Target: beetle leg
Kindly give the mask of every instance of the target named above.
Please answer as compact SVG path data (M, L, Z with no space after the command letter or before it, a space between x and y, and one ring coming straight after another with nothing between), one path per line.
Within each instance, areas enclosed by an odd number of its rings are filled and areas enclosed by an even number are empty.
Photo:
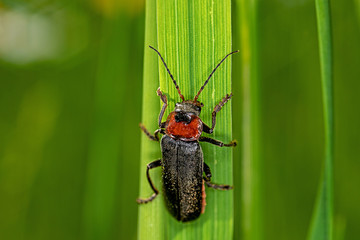
M150 202L155 199L159 192L153 184L151 179L150 177L149 170L157 167L161 166L161 159L154 161L148 164L147 167L147 173L146 171L148 181L150 185L150 186L154 192L149 198L144 199L140 198L136 199L137 203L142 204Z
M220 147L235 147L237 145L237 141L235 140L234 140L227 144L224 143L215 139L209 138L210 137L205 137L201 136L199 139L199 141L206 142L213 144Z
M232 95L232 93L230 93L230 95L228 94L215 106L213 111L212 114L212 126L211 128L204 124L204 126L203 131L210 134L213 133L214 128L216 123L216 113L220 111L225 104L227 102L231 99Z
M161 122L162 119L165 111L167 107L168 103L167 105L167 99L166 95L164 95L161 91L159 87L157 90L157 94L161 99L163 103L164 103L160 113L159 116L158 124L160 128L164 127L164 123Z
M142 130L151 140L155 141L159 141L159 133L164 134L165 134L165 131L162 129L157 129L154 133L154 135L151 134L141 122L139 125Z
M233 186L220 184L215 184L210 182L206 182L205 180L205 182L207 186L217 190L229 190L233 189Z
M164 134L165 134L165 130L161 129L157 129L154 133L154 135L158 142L159 140L159 136L158 135L159 133Z
M203 132L208 133L210 133L211 129L209 126L204 123L203 124Z
M211 180L211 176L212 176L210 168L205 162L204 164L204 168L205 176L202 178L204 179L207 186L218 190L228 190L233 189L233 187L229 185L217 184L212 183Z

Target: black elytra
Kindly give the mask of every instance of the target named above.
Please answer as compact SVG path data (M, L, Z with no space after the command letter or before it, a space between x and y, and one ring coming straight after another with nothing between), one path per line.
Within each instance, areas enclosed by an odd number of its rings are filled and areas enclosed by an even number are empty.
M178 86L160 53L154 47L148 46L158 54L170 76L175 86L182 101L177 103L173 112L170 113L165 122L161 122L168 104L166 96L158 88L157 93L163 103L158 122L159 128L153 135L140 123L140 127L151 140L160 141L159 134L165 135L161 139L161 144L162 158L148 164L146 173L148 181L154 193L150 197L145 199L140 198L136 199L139 204L148 203L155 199L159 192L152 182L148 170L162 166L162 172L163 192L166 206L169 211L178 221L185 222L197 219L205 209L205 189L204 184L215 189L224 190L232 189L232 186L216 184L211 182L211 172L209 167L204 161L203 152L199 142L207 142L220 147L231 147L236 146L236 141L232 141L227 144L211 138L201 136L202 132L208 133L212 134L216 121L216 113L220 111L224 104L231 99L232 94L225 96L214 109L212 113L212 124L211 128L201 121L199 117L203 104L197 100L200 94L216 70L226 58L239 51L232 52L226 55L213 70L193 100L185 100Z

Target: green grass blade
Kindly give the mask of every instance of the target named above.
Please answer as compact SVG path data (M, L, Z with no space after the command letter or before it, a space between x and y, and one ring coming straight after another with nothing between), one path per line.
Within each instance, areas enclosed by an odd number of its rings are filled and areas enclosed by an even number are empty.
M182 92L186 99L192 99L218 62L228 53L232 51L231 44L231 6L230 1L179 1L157 0L157 23L158 49L167 63L169 68L177 81ZM207 189L207 205L205 213L196 221L185 224L178 222L165 210L161 195L154 202L147 204L146 209L141 205L140 210L140 218L145 215L166 219L162 223L166 230L163 237L162 229L157 226L157 218L150 223L148 234L155 234L154 230L158 232L158 239L232 239L233 233L233 191L224 192ZM211 113L216 104L227 94L231 92L231 59L229 58L217 71L198 99L205 104L201 116L202 120L207 124L211 124ZM213 181L217 183L232 184L232 149L215 147L208 144L202 144L206 163L211 167L213 175ZM226 143L232 140L232 127L231 100L217 115L215 133L211 136ZM173 110L175 102L180 100L179 96L161 61L159 66L160 76L160 88L168 96L169 106L165 115ZM140 239L156 239L151 236L139 234ZM154 93L150 92L156 101L159 107L160 100ZM149 49L147 51L157 58L156 53ZM146 159L147 163L154 159L155 155L152 159ZM146 190L150 193L149 185ZM160 208L156 212L154 208Z
M242 145L241 154L242 164L237 163L237 169L242 171L242 180L234 180L242 183L241 193L237 191L236 198L242 199L241 208L237 209L237 214L236 225L240 225L235 230L236 234L235 239L243 239L250 240L262 239L263 235L262 218L262 204L261 200L262 186L261 176L262 176L260 141L260 107L259 103L260 95L258 61L258 44L257 21L258 3L256 0L252 1L246 0L236 0L236 25L235 34L236 44L240 46L241 60L241 73L239 69L236 72L236 79L242 84L238 84L242 91Z
M192 99L205 81L213 68L226 54L232 51L231 44L231 6L230 1L178 1L158 0L157 10L158 24L158 46L175 78L178 82L180 88L186 99ZM168 213L167 239L231 239L233 234L233 191L224 192L207 189L207 207L205 213L197 221L187 224L177 223ZM211 113L213 108L226 94L231 92L231 61L229 58L216 72L209 83L201 94L199 100L205 104L201 117L206 124L211 124ZM206 144L202 144L205 161L212 169L214 182L232 184L232 149L220 148ZM225 142L232 141L232 127L231 102L228 102L217 117L215 133L211 136ZM159 64L160 74L160 87L167 94L170 103L167 113L171 112L175 102L181 100L171 80L163 66Z
M142 118L142 122L151 132L158 128L157 121L157 117L160 110L159 99L156 95L156 90L159 86L158 63L158 56L147 46L150 45L157 47L156 4L156 0L147 0L146 4L145 37L144 56L143 96ZM164 225L163 214L164 208L161 196L150 203L139 206L138 223L138 239L155 240L160 240L164 239ZM151 162L161 157L159 143L150 141L143 133L141 136L141 149L140 172L140 195L138 196L145 198L151 196L152 192L146 177L146 165ZM160 169L155 169L151 171L152 179L155 185L161 190L160 173Z
M311 227L309 232L308 239L313 240L329 240L333 239L333 233L332 229L333 221L333 155L334 135L333 131L334 127L333 118L333 89L332 82L333 78L332 61L332 47L331 32L330 11L329 0L316 0L316 6L318 29L320 60L322 82L322 86L325 135L325 162L323 175L320 186L317 199L316 207L314 211Z

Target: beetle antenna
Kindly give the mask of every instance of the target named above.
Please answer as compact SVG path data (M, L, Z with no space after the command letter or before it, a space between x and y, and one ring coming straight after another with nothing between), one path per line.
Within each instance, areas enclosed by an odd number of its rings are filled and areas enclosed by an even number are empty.
M203 85L200 89L196 96L195 95L194 102L196 102L200 94L203 90L204 88L207 84L214 73L217 69L223 62L227 57L235 53L239 52L239 50L235 50L237 51L234 51L226 55L218 64L213 70Z
M173 82L174 83L180 97L183 101L185 101L184 97L181 93L181 92L177 83L173 77L173 76L170 71L162 56L161 55L158 50L157 50L153 47L149 45L150 48L152 49L158 54L162 61L164 65L167 70L167 71L171 78Z

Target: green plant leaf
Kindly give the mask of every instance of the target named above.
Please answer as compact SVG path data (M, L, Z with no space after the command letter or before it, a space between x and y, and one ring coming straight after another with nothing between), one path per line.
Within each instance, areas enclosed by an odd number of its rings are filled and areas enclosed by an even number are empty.
M153 131L158 128L157 121L157 117L160 110L159 99L156 95L156 90L159 86L158 61L157 55L149 49L148 44L157 47L156 4L156 0L146 0L145 38L144 51L143 95L142 118L142 123L147 127L149 131ZM164 239L164 231L163 204L160 196L150 203L139 206L138 223L138 239L146 239L150 240L155 239L160 240ZM153 193L146 178L146 165L151 162L161 157L159 143L150 141L145 134L141 134L141 148L140 171L140 197L148 197ZM160 169L155 169L151 171L152 180L159 190L161 185L160 178L161 178Z
M333 233L332 229L333 221L333 155L334 136L333 131L334 127L333 118L333 89L332 82L333 78L332 61L332 43L331 34L330 11L329 0L315 0L316 8L318 28L320 59L322 86L325 135L325 159L324 170L318 193L316 205L313 215L312 223L310 229L308 237L309 240L329 240L333 239Z
M150 14L157 13L157 48L162 55L186 99L193 99L196 94L214 68L226 54L231 53L231 4L230 0L222 1L192 1L158 0L156 9ZM157 199L145 206L140 206L139 223L139 239L232 239L233 233L233 191L217 191L207 188L207 206L204 214L198 220L188 223L177 222L165 209L161 194ZM204 104L201 117L206 124L211 125L211 114L213 109L231 90L231 61L229 57L219 68L213 76L198 99ZM213 176L211 181L221 184L232 184L232 148L221 148L208 144L201 144L204 152L204 160L210 166ZM230 100L217 115L215 132L210 136L226 143L232 141L232 125L231 104ZM180 99L175 87L161 61L159 60L160 88L168 97L169 105L165 115L169 114ZM141 196L150 196L151 192L145 177L145 170L142 168L141 191ZM160 100L153 91L144 86L144 97L149 101L156 101L159 107ZM149 154L144 154L145 148L143 147L142 164L155 160L154 155L151 159ZM145 71L144 84L148 81L156 81L158 80L148 76ZM151 54L157 58L156 53L149 49L147 54ZM144 122L149 119L143 111ZM147 98L149 93L153 94L151 99ZM146 45L153 44L146 39ZM145 65L150 64L145 57ZM158 178L156 174L152 174L153 178ZM156 186L161 189L159 181ZM145 226L149 230L142 230Z
M236 199L241 199L241 203L236 210L235 229L235 239L241 239L252 240L263 239L263 218L262 189L263 183L261 179L262 173L261 149L260 148L261 138L260 93L258 59L258 28L257 24L258 14L258 1L241 0L237 0L236 3L235 27L234 31L236 43L235 44L240 47L241 60L237 60L237 67L234 74L238 88L241 89L242 100L237 99L238 104L242 104L242 114L238 118L242 123L241 129L242 137L241 155L237 153L236 167L235 169L242 172L242 178L235 179L235 183L241 183L241 191L236 188ZM240 115L239 111L237 115Z

